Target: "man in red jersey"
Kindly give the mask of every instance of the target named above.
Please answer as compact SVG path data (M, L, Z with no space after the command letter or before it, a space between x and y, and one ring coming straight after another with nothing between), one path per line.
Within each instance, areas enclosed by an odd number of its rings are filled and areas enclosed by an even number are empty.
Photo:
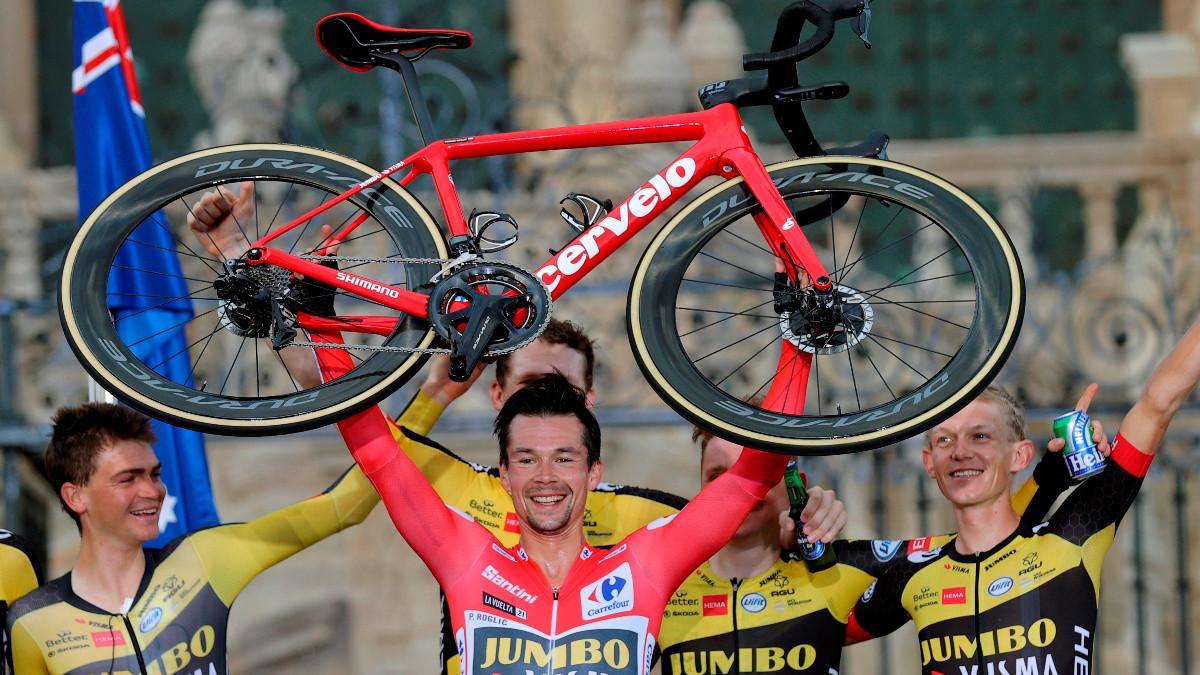
M641 675L648 673L664 606L682 580L729 539L745 516L780 479L787 457L751 449L677 514L656 520L606 551L589 546L584 535L583 518L587 493L601 481L600 431L582 393L558 375L547 375L510 396L494 424L500 446L500 477L513 502L521 529L519 544L506 549L481 524L446 506L388 432L384 416L375 408L338 424L351 452L379 491L398 530L428 566L448 597L454 638L465 674L590 673ZM431 441L407 432L398 443L431 445Z

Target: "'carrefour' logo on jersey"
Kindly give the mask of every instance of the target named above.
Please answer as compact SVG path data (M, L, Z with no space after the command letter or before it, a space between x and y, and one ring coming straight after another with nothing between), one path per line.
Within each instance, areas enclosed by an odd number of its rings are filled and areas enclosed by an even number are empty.
M900 549L902 542L895 540L874 540L871 544L872 551L875 557L881 562L886 562L892 559Z
M606 578L600 582L599 586L593 590L589 597L592 601L602 603L611 601L617 597L627 584L627 582L624 578L617 576Z
M588 620L633 609L634 584L629 563L623 563L614 571L600 580L584 587L581 591L581 606L583 618Z

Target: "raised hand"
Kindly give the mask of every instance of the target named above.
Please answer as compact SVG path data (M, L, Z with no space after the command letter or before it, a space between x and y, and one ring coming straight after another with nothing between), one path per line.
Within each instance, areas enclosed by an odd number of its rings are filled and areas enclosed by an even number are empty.
M205 193L198 201L190 206L187 218L188 226L204 249L211 255L224 259L237 258L249 248L250 244L245 228L249 226L254 213L254 182L248 181L242 183L237 195L224 185Z
M820 541L826 543L832 542L844 528L848 521L848 516L844 503L836 495L834 491L813 485L808 488L809 500L801 514L801 520L804 524L803 533L810 542ZM781 545L786 549L796 549L795 526L786 509L780 515L780 535Z
M1102 425L1099 420L1092 418L1091 422L1093 426L1093 441L1102 455L1106 458L1111 454L1111 446L1103 431ZM1099 390L1099 384L1091 383L1085 390L1078 400L1074 409L1086 412ZM1046 448L1047 452L1060 452L1064 449L1066 441L1057 437L1051 439L1047 444Z

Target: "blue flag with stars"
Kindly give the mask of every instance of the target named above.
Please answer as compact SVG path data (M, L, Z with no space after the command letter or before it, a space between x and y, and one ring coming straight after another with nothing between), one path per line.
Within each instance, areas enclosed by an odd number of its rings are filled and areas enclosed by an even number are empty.
M130 44L119 0L74 0L75 67L72 75L79 210L81 223L111 192L152 165L149 144ZM119 332L146 364L152 364L165 378L190 385L191 366L182 325L193 315L172 235L161 213L140 227L119 252L109 278L108 299ZM168 493L159 517L161 534L147 546L159 546L183 534L219 523L212 495L203 435L154 420L155 450L162 465L162 478ZM143 287L148 274L128 275L127 269L153 270L154 288Z

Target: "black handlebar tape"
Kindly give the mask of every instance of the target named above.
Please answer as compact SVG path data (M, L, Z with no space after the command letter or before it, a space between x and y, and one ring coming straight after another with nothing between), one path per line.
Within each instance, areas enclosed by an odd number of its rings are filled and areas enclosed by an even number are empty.
M866 7L864 0L809 0L825 9L837 20L855 17L862 13Z
M798 62L819 51L827 45L833 37L835 20L833 15L822 7L808 0L803 0L786 7L779 17L771 52L747 54L743 56L743 69L747 71L762 70L775 65ZM816 33L806 41L797 44L806 20L816 26ZM796 44L792 48L783 48L789 44Z

